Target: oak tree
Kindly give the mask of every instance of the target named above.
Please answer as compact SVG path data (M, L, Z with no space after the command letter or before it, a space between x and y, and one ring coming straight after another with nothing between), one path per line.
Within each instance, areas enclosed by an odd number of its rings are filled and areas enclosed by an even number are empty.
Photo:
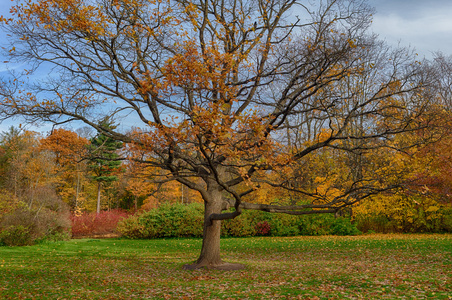
M238 266L225 263L220 259L220 236L221 220L238 217L243 209L295 214L334 213L370 195L393 188L379 178L357 175L335 188L315 188L332 180L320 177L309 186L296 183L306 162L327 149L335 149L333 160L352 154L354 162L364 152L386 147L397 151L396 135L415 130L426 123L419 122L426 105L428 83L420 74L422 67L408 50L387 48L366 32L371 22L372 9L363 0L327 0L323 1L269 0L38 0L24 1L12 7L12 19L2 18L2 28L12 36L9 54L11 60L28 60L32 67L51 70L46 81L41 78L32 85L22 87L19 80L13 80L3 89L2 114L8 116L19 114L31 120L39 120L59 124L72 121L82 121L113 140L122 141L142 155L129 158L167 171L161 182L174 180L200 193L205 203L205 215L203 241L200 257L190 268L233 268ZM293 201L276 203L254 203L252 195L264 185L302 195ZM123 130L103 125L97 121L105 117L120 119ZM288 140L299 139L302 135L310 136L301 143L291 144ZM130 130L123 129L131 123Z

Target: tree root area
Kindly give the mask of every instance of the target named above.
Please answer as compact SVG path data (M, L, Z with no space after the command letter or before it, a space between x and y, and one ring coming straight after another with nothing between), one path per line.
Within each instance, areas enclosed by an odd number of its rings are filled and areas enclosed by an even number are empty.
M218 270L230 271L233 270L241 270L245 268L246 266L242 264L234 263L229 263L223 262L219 264L188 264L183 266L183 269L186 270L207 269Z

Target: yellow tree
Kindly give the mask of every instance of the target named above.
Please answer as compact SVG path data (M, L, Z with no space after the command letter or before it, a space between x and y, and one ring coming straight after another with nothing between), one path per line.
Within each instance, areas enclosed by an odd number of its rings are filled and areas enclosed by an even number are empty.
M41 151L39 146L41 138L39 134L35 132L25 130L21 130L11 127L8 131L3 133L1 137L1 147L4 151L4 158L6 161L4 168L4 178L3 187L8 190L21 201L27 204L30 208L41 201L42 195L48 192L48 189L52 189L56 181L56 166L54 156L48 151Z
M60 179L58 183L57 191L60 197L75 208L76 209L80 206L81 202L82 187L86 171L86 165L83 161L86 155L88 140L80 136L76 133L72 131L60 128L54 130L45 138L40 141L42 151L43 150L51 151L55 156L55 161L57 165L57 172Z
M5 116L20 114L32 120L39 119L57 124L77 120L86 123L105 135L125 143L144 155L130 158L164 170L170 174L170 178L200 193L205 204L203 243L198 261L186 268L238 268L242 266L224 263L220 257L220 238L221 220L238 217L243 208L295 214L333 213L370 195L389 188L374 181L351 182L331 195L291 184L297 162L327 148L336 147L338 156L349 152L349 148L336 146L348 140L361 140L361 146L385 147L387 140L406 130L414 130L425 105L422 94L428 82L419 76L420 68L408 51L387 49L377 58L367 55L381 46L365 34L370 23L372 10L361 0L339 0L317 1L312 5L296 0L194 0L95 0L91 1L59 0L40 0L33 2L25 1L13 7L11 19L2 18L3 27L12 37L10 51L11 60L30 60L37 66L54 68L49 78L32 87L19 87L17 79L3 90L2 112ZM244 197L249 197L261 187L262 174L272 174L268 185L298 193L315 200L328 198L321 203L260 204L246 202ZM337 87L351 76L357 77L372 68L376 69L374 83L359 100L353 92L343 93ZM297 148L289 146L284 137L288 129L302 126L298 120L317 125L315 138ZM124 127L133 117L133 129L127 132L103 126L97 121L105 117L122 119ZM366 119L368 129L357 135L350 127L361 117ZM321 184L322 180L311 183Z

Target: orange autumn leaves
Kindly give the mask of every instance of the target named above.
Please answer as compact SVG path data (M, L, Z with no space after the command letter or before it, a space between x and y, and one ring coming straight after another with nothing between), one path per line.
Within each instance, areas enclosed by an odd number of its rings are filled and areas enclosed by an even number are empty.
M26 22L34 26L39 27L55 32L61 31L68 32L80 32L85 34L84 38L92 39L109 36L113 36L113 31L109 29L114 23L114 14L132 15L138 12L142 4L140 0L116 0L100 5L96 5L87 1L65 0L43 0L39 1L26 1L11 8L11 12L13 16L17 17L16 21L18 25L22 24ZM146 2L153 5L160 6L163 1L146 0ZM162 17L163 13L158 13L154 10L153 18L157 19ZM1 22L13 22L13 19L7 19L2 16Z
M221 53L217 48L218 46L213 45L204 49L204 53L200 53L198 49L194 43L189 41L184 44L181 53L177 53L167 61L164 72L166 81L170 84L178 86L189 87L195 90L219 91L229 100L229 96L234 94L235 90L228 83L228 78L233 70L235 60L233 55L228 53Z
M179 121L168 121L169 126L154 126L149 130L135 129L130 133L131 139L130 147L136 151L161 152L170 150L174 152L181 151L188 155L197 155L193 151L192 145L197 144L201 145L203 154L206 160L216 158L220 155L228 158L227 164L246 167L259 161L256 166L273 164L278 165L286 165L289 161L289 156L282 151L285 146L270 138L267 131L269 126L266 121L253 112L242 114L238 116L225 115L222 110L225 105L220 103L209 103L207 108L196 107L191 114L191 119Z
M65 0L47 0L35 2L28 1L24 4L14 6L11 10L12 14L19 17L17 23L21 25L24 21L34 26L39 27L56 32L61 31L70 32L74 31L85 32L87 37L105 36L108 31L107 27L109 23L108 16L97 6L90 5L79 1Z

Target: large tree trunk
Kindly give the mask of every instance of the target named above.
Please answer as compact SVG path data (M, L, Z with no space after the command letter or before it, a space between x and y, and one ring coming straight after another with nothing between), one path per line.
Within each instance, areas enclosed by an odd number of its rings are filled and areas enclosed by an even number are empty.
M201 268L214 269L235 270L244 268L243 264L235 264L223 262L220 256L220 244L221 222L220 220L211 220L210 218L212 214L220 214L223 206L221 191L211 191L209 194L209 199L204 199L205 203L204 225L203 234L203 241L200 255L197 261L193 264L184 266L185 269L196 269Z

